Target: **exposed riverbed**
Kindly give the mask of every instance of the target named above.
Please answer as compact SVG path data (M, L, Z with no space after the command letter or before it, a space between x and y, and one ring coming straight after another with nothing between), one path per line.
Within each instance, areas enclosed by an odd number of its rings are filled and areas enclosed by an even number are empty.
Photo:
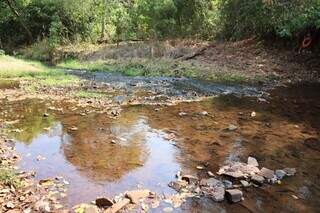
M118 85L118 89L127 95L130 84L136 94L137 89L151 94L165 92L165 96L190 97L196 92L200 96L217 96L199 102L181 103L172 106L158 105L124 105L120 114L112 119L108 113L98 113L62 102L31 99L16 101L1 100L0 118L9 135L14 139L17 152L23 156L18 165L21 170L32 170L36 172L36 179L52 178L62 176L68 183L66 195L61 202L70 207L76 204L93 200L99 196L113 196L130 189L147 188L159 194L169 195L175 192L168 185L178 171L205 177L208 171L216 172L227 161L245 161L249 155L256 157L261 165L273 169L292 166L298 170L296 176L287 178L281 185L267 185L261 188L244 189L244 200L238 204L216 203L207 198L190 199L175 211L180 212L272 212L276 211L303 212L315 212L319 209L320 185L319 179L320 147L319 135L320 125L320 84L304 84L282 87L269 91L270 95L262 98L264 93L255 88L239 86L222 86L181 80L149 79L148 83L139 84L139 78L130 79L124 86L114 78L102 77L96 75L95 80L108 84ZM149 211L158 212L170 204L162 204L157 208ZM202 171L195 169L199 165L206 165L206 170ZM231 124L238 128L232 131L226 130ZM157 84L168 89L158 91ZM113 97L122 100L122 95ZM145 93L139 93L140 98ZM299 197L296 200L292 195Z

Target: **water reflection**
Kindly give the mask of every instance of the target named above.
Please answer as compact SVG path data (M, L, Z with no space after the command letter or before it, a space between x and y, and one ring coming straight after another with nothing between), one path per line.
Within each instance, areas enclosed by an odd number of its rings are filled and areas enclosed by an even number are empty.
M320 208L318 198L320 194L319 185L319 118L320 94L306 90L307 96L300 95L294 96L295 92L281 88L281 91L274 91L269 103L259 101L255 98L243 98L224 96L197 103L182 103L178 105L157 107L149 106L138 106L124 108L120 116L114 120L103 114L93 114L81 116L75 111L70 111L51 113L53 117L43 118L43 111L49 107L37 101L1 106L1 119L13 121L19 118L19 122L12 124L12 128L31 129L35 126L36 131L32 131L28 137L20 137L21 143L17 143L17 150L26 157L20 166L24 169L33 169L37 171L37 178L64 176L70 183L67 203L71 205L80 202L91 200L100 195L113 195L142 185L159 193L171 193L167 185L174 177L177 171L181 169L188 173L206 176L205 172L195 170L197 165L207 165L207 169L214 172L227 160L238 160L245 161L248 155L255 156L261 165L272 169L287 167L296 167L298 172L295 177L286 179L283 184L259 189L251 188L245 191L245 200L239 205L234 205L210 203L206 200L191 200L178 211L191 211L194 207L199 212L225 211L230 212L261 212L288 211L295 208L299 212L311 212ZM166 133L175 133L174 141L167 140ZM230 123L239 127L233 131L226 130ZM35 161L38 154L47 158L42 161ZM292 194L300 196L300 200L293 200ZM79 127L77 131L70 131L71 126ZM293 90L301 92L305 89L300 87ZM257 116L251 117L251 111L256 111ZM180 116L178 112L186 112L186 116ZM42 130L50 125L50 130ZM205 110L209 115L201 114ZM19 139L19 133L14 135ZM294 107L287 104L292 102Z

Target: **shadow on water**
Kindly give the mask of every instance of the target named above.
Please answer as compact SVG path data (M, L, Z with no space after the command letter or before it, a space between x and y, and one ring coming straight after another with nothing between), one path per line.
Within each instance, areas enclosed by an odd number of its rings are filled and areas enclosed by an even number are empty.
M79 202L89 201L100 195L112 196L123 191L136 188L140 185L159 193L169 194L174 192L167 186L178 170L206 178L206 172L195 170L197 165L208 165L207 169L216 172L227 160L238 160L245 161L248 155L255 156L263 167L274 169L294 166L297 170L297 176L285 179L281 185L267 185L261 188L252 188L244 189L245 200L239 204L215 203L208 199L190 199L180 208L174 211L179 212L315 212L320 208L318 199L320 195L319 170L320 157L319 130L319 120L316 115L319 115L319 84L314 85L300 85L272 90L268 103L263 100L255 98L243 98L227 95L201 102L183 103L173 106L126 106L117 119L111 119L108 115L92 113L81 117L82 109L70 110L71 106L64 103L44 102L29 99L25 102L8 102L1 105L1 119L5 121L5 126L12 130L22 129L9 133L18 140L16 144L17 151L23 155L23 161L18 165L23 169L36 171L38 179L61 176L70 182L66 203L71 206ZM234 131L225 130L231 123L239 127ZM47 159L40 161L35 160L39 154ZM293 199L292 195L299 196L299 200ZM77 131L70 130L74 126L78 127ZM252 111L256 111L256 116L251 116ZM44 111L48 113L48 117L43 116ZM205 110L209 115L202 114ZM185 111L186 115L178 114Z

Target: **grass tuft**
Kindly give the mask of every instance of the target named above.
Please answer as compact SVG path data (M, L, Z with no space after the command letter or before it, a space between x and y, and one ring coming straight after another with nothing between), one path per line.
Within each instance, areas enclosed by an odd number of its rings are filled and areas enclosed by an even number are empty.
M12 186L16 188L22 187L23 184L22 183L20 179L19 179L14 171L10 169L4 168L0 168L0 183L1 183L8 186Z

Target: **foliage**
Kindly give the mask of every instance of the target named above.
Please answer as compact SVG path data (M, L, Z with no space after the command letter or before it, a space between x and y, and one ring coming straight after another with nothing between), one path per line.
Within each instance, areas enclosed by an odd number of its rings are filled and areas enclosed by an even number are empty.
M284 38L293 38L302 30L311 26L316 26L319 30L320 26L320 0L249 0L227 0L225 1L220 1L219 6L219 10L221 14L220 20L222 21L223 27L223 35L228 38L237 39L249 36L256 35L262 37L268 37L272 36Z
M251 36L258 36L262 38L272 38L276 37L292 39L307 27L314 26L320 29L320 0L164 0L158 1L148 0L29 0L8 0L0 2L0 48L6 49L26 44L28 40L28 34L22 25L32 33L32 43L44 40L51 58L53 57L52 49L59 45L69 42L77 42L84 41L97 42L101 41L116 42L127 40L138 40L176 38L190 38L211 39L219 35L223 38L234 39L239 39ZM13 8L19 15L15 14L6 2L12 2Z

